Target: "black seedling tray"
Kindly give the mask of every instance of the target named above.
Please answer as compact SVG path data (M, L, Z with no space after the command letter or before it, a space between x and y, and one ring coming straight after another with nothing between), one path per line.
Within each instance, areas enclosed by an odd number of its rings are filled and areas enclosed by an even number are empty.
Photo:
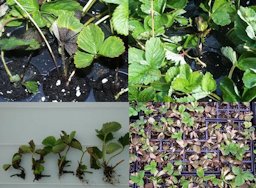
M256 118L255 114L256 110L256 106L254 102L250 105L245 105L240 103L235 105L228 103L212 103L216 109L216 117L210 118L205 118L205 125L207 128L205 132L203 137L197 139L200 142L206 142L209 138L208 127L211 123L227 125L228 124L235 126L235 129L239 131L243 129L243 125L244 121L239 119L238 117L233 117L229 114L236 112L240 112L248 113L252 111L254 115L253 122L254 127L256 128L255 120ZM245 153L250 153L250 158L242 161L242 164L247 166L245 170L249 170L251 173L256 174L256 160L254 152L256 148L256 142L248 140L247 144L250 149ZM154 132L150 130L146 130L149 137L150 142L154 142L158 147L157 152L158 153L164 152L163 145L166 144L170 146L173 146L175 142L171 139L159 139L155 138ZM201 148L201 152L197 155L203 155L209 153L215 154L216 159L220 161L220 158L222 155L221 151L217 148L212 149L206 148ZM188 157L196 152L191 149L185 149L185 152L181 155L181 160L184 165L183 166L189 165ZM221 167L217 167L205 172L206 176L211 174L219 177L221 173ZM131 164L130 169L130 173L138 172L141 168L141 165L136 161ZM181 172L181 176L196 176L196 170L189 171L184 168ZM224 133L227 131L223 125L219 130ZM181 149L176 149L173 154L179 155ZM145 176L148 177L153 176L149 172L145 172ZM135 188L139 187L135 184L129 186ZM154 118L157 122L161 119L154 116ZM186 140L185 134L183 134L183 139ZM160 186L163 188L168 187L165 185ZM162 170L160 166L159 164L159 170ZM230 165L227 161L227 165ZM143 113L139 115L144 115ZM146 181L148 181L146 177Z

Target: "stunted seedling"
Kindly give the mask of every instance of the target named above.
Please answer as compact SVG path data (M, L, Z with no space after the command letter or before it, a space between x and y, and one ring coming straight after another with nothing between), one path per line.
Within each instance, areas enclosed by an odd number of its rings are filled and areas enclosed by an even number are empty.
M17 173L10 176L12 177L16 176L21 178L24 179L25 179L26 175L25 170L21 165L22 158L22 154L18 152L19 153L15 153L12 158L12 163L10 164L5 164L3 165L3 169L6 171L10 169L12 166L12 168L17 170L21 172L19 173Z
M36 148L35 144L33 140L31 140L28 145L24 145L20 146L19 151L20 153L25 154L31 154L32 156L32 168L34 176L34 181L37 180L37 181L44 177L51 177L48 175L43 175L43 172L45 169L43 165L45 163L44 158L48 153L46 150L42 149L40 149L36 150ZM37 160L36 155L39 155L39 157Z
M250 149L249 148L247 145L242 145L240 144L227 141L227 143L225 144L221 144L221 148L220 148L224 156L231 154L232 155L238 160L242 160L246 151Z
M88 147L87 150L88 152L91 156L90 162L91 164L91 168L98 169L103 169L104 176L103 180L107 182L113 184L117 182L118 182L117 174L116 173L115 168L125 160L122 160L113 165L111 163L113 158L117 156L123 152L125 147L125 146L129 144L129 134L127 133L123 136L118 139L114 139L114 133L121 129L121 124L117 122L110 122L108 123L104 123L101 129L100 130L96 130L97 133L97 137L102 141L102 148L100 149L97 147Z

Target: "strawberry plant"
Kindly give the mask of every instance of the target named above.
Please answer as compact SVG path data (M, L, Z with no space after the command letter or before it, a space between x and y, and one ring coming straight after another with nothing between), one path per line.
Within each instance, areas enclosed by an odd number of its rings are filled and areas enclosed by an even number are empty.
M35 94L39 91L36 83L28 80L22 80L23 75L18 75L19 70L14 71L15 74L8 68L4 59L4 51L9 51L8 58L15 58L9 55L22 50L36 50L31 56L32 61L44 51L44 47L47 47L49 55L52 59L46 60L53 62L54 67L48 68L43 84L44 95L42 101L77 101L85 100L90 89L87 77L90 73L91 81L94 82L94 79L103 76L96 70L89 70L93 67L92 62L102 63L104 69L103 73L112 72L107 69L115 69L115 77L112 85L112 75L108 78L97 81L97 85L94 87L97 92L94 100L99 100L98 96L102 90L109 95L108 100L123 100L127 94L128 89L125 82L125 76L120 73L119 68L123 66L125 47L123 40L128 34L128 18L129 14L128 1L112 1L108 0L102 1L91 0L85 3L77 0L65 0L43 1L31 0L27 1L21 0L9 0L1 5L3 12L1 12L0 33L3 38L0 39L0 48L2 52L2 62L10 82L27 88L28 92ZM22 27L26 31L20 31L28 36L24 40L20 39L20 34L14 33ZM44 70L48 63L41 63L38 67ZM99 3L103 8L94 12ZM10 28L14 31L7 32ZM34 34L29 34L32 29ZM25 54L21 57L24 58Z
M230 102L249 101L253 101L255 97L255 88L254 81L255 77L253 69L253 59L255 55L255 51L253 46L255 38L255 26L252 18L255 17L254 2L248 1L247 7L244 7L245 2L225 0L185 1L162 0L164 1L142 1L136 2L132 1L130 6L131 14L129 18L130 43L129 52L129 97L131 101L145 101L188 102L202 100L227 101Z
M117 122L108 122L110 123L105 123L100 130L96 130L97 136L102 142L102 148L100 149L97 147L88 147L87 150L91 157L90 164L91 162L91 168L98 169L103 169L104 177L104 181L113 184L118 181L117 177L116 176L115 168L123 162L125 160L122 160L113 165L111 165L110 161L124 151L125 146L129 144L129 135L128 133L121 137L117 140L114 139L114 133L121 129L121 125ZM107 156L108 155L111 157L107 158Z

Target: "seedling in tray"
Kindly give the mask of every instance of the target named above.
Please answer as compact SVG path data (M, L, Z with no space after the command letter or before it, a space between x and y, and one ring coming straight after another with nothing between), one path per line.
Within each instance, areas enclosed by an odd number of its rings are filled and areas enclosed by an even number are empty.
M121 129L121 125L117 122L108 122L110 123L105 123L100 130L96 130L97 134L97 136L102 142L102 146L101 150L97 147L88 147L87 150L88 152L91 156L90 162L91 164L91 168L98 169L103 169L104 175L104 181L113 184L117 182L118 182L118 178L116 176L115 168L125 160L118 161L115 165L111 165L110 163L112 159L122 153L125 147L125 146L129 144L129 135L127 132L122 138L121 136L118 140L114 140L114 133ZM107 160L107 155L111 155L110 156Z
M13 37L10 38L0 39L1 59L3 65L10 82L15 88L19 88L24 86L28 91L30 93L37 93L38 91L38 86L37 81L30 81L25 79L25 74L26 70L28 67L31 56L29 57L25 66L23 70L18 70L14 73L11 71L5 59L5 51L18 50L24 50L28 51L35 50L39 48L40 48L40 44L35 40L34 39L28 40L20 39ZM33 74L32 77L30 74L31 79L33 78ZM18 71L21 74L17 74ZM14 62L17 63L21 63L19 62Z

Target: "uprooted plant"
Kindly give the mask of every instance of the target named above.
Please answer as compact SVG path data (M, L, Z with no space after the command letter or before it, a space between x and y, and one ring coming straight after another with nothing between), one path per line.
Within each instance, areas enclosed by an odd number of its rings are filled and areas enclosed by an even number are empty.
M74 172L69 170L66 170L65 168L70 166L71 161L67 159L68 152L69 152L71 148L77 149L81 151L82 151L82 146L81 144L75 137L76 132L74 131L71 132L69 136L65 131L62 131L62 134L61 134L59 139L54 138L56 137L50 136L43 140L43 142L42 142L49 151L54 153L58 155L58 161L59 177L63 176L62 175L67 173L74 174Z
M4 164L2 168L6 171L12 168L20 172L16 173L10 176L12 177L16 176L25 179L26 175L25 170L21 165L22 159L24 155L29 154L32 156L32 169L34 176L34 181L39 180L45 177L51 177L42 173L45 171L45 159L47 155L53 154L54 156L58 155L57 165L58 163L58 172L59 178L65 174L72 174L76 176L82 182L86 182L88 183L85 177L86 173L91 174L92 172L88 170L87 166L84 162L85 153L89 153L91 158L91 168L98 169L102 168L104 171L104 180L109 183L113 183L117 181L115 170L115 168L125 160L121 160L113 166L110 163L114 157L118 156L124 150L125 146L129 144L129 135L128 133L116 140L115 141L113 133L121 129L121 125L117 122L104 123L101 130L97 130L97 137L101 139L103 143L102 150L101 150L96 147L88 147L84 150L79 140L75 139L76 131L72 131L69 135L65 131L61 131L61 134L59 138L53 136L49 136L43 139L42 143L43 147L38 149L32 139L27 145L20 145L18 152L13 155L11 164ZM68 155L71 149L75 149L81 151L81 156L79 161L78 159L78 165L75 172L66 168L71 166L72 161L68 159ZM110 155L109 159L106 155Z
M5 164L3 165L3 169L6 171L10 169L12 166L12 168L17 170L21 172L19 173L17 173L10 176L12 177L16 176L21 178L24 179L25 179L26 175L25 170L21 165L22 158L22 154L18 152L19 153L15 153L12 158L12 163L10 164Z
M101 129L100 130L96 130L97 133L97 137L102 141L102 146L101 150L97 147L88 147L87 150L88 152L91 156L90 160L91 166L91 168L98 169L103 169L104 176L103 180L107 182L113 184L117 182L118 182L118 178L116 177L116 173L115 168L125 160L122 160L113 165L111 165L111 160L115 157L122 153L125 147L125 146L129 144L129 134L127 133L123 136L121 137L117 140L114 139L114 133L121 129L121 125L117 122L110 122L108 123L104 123ZM106 155L110 155L109 159Z

